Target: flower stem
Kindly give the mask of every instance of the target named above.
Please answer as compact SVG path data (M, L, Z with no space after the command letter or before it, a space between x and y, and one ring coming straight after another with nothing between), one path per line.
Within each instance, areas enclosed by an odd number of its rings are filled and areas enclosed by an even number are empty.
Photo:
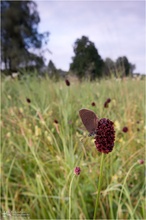
M71 216L71 192L73 180L75 176L75 174L74 174L71 181L69 189L69 220L70 220Z
M96 203L94 211L94 215L93 219L96 219L97 210L99 202L100 193L102 180L103 166L104 157L104 153L102 153L100 164L100 174L98 184L98 190L96 199Z
M137 164L137 162L133 164L130 168L126 175L126 176L122 185L122 188L120 193L120 197L119 198L117 211L116 220L118 219L119 210L122 196L126 182L129 175L131 171Z

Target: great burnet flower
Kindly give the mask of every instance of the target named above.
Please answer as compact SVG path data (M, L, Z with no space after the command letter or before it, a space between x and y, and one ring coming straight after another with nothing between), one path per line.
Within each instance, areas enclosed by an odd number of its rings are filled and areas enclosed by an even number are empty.
M111 101L111 99L109 98L105 101L108 103L112 102Z
M129 132L128 131L128 127L123 127L122 131L125 133Z
M106 108L108 108L108 105L111 101L111 99L109 98L105 101L104 106Z
M100 119L98 123L97 128L95 139L95 144L98 151L106 154L112 151L114 146L115 136L114 123L108 119L104 118Z
M74 170L74 173L77 175L79 175L81 171L80 167L76 167Z
M96 106L95 102L92 102L91 104L92 106Z
M144 160L142 159L141 159L137 162L140 164L144 164Z
M70 82L67 78L65 81L65 82L67 86L70 86Z
M31 100L28 98L26 98L26 101L29 103L31 103Z
M57 124L58 124L58 120L54 119L54 123Z
M106 101L104 104L104 108L108 108L108 103Z

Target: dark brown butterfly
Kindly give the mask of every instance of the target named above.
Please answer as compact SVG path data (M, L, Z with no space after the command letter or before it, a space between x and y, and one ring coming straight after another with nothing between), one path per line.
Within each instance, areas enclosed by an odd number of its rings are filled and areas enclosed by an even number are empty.
M96 134L97 124L98 126L98 121L99 121L96 115L93 111L86 109L81 109L80 111L79 109L79 114L83 123L85 127L89 133L89 136L94 136Z

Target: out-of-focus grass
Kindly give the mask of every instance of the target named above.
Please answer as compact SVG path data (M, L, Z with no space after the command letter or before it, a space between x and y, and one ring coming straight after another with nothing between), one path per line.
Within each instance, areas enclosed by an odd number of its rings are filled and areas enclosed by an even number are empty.
M116 138L114 151L105 156L104 172L102 190L100 201L100 207L96 216L100 219L145 219L144 194L144 164L140 164L139 160L144 159L144 81L140 81L129 79L123 81L114 79L91 82L86 81L81 83L77 82L67 86L64 81L54 83L48 79L28 79L26 80L12 80L10 81L2 80L1 85L2 96L1 107L1 126L2 130L1 139L1 156L2 160L1 175L2 184L1 191L1 213L8 212L24 212L29 214L31 219L68 219L69 196L69 187L75 166L80 166L81 170L80 176L75 178L72 190L72 219L92 219L94 210L99 173L99 167L101 154L96 149L93 138L89 137L82 124L78 114L79 109L84 108L94 110L99 118L108 118L115 122ZM104 108L104 103L108 97L111 101L108 108ZM128 127L128 133L121 132L124 126ZM96 107L91 105L92 101L96 103ZM31 103L26 102L28 97L31 101ZM58 120L58 124L53 121Z

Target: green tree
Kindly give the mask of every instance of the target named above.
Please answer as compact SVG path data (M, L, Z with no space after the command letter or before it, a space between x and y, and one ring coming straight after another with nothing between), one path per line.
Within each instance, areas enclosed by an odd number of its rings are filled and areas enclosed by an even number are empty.
M116 66L115 68L115 62L110 58L106 58L104 62L104 75L108 76L115 75L115 70Z
M94 80L97 77L101 77L103 72L104 63L101 57L98 53L97 49L95 47L94 43L89 40L88 37L84 36L82 36L81 39L77 39L74 44L73 50L74 50L75 55L76 56L72 57L72 62L70 65L70 70L74 72L80 78L86 77L90 77L90 80Z
M18 1L10 1L2 0L1 3L1 59L4 66L5 70L9 70L10 72L18 70L20 68L37 67L35 68L41 67L44 63L44 59L41 53L42 47L46 45L49 34L48 32L42 34L38 33L38 25L40 21L39 15L37 11L37 6L35 2L31 1L24 0ZM31 51L37 50L37 54Z
M124 77L122 76L128 76L132 74L134 69L135 69L135 65L130 63L127 57L125 56L117 58L116 63L116 67L117 71L120 75L120 76Z

